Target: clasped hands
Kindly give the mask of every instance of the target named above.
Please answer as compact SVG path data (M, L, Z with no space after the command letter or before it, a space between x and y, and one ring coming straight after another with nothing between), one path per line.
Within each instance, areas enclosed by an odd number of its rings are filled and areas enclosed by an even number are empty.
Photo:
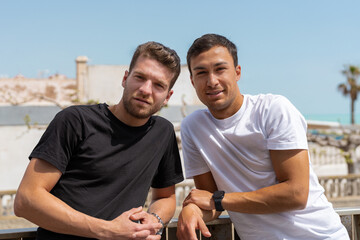
M162 228L162 224L158 222L158 219L154 216L144 211L141 206L137 208L133 208L123 213L119 216L113 220L109 222L109 230L110 234L103 238L101 238L105 240L112 239L124 239L147 240L160 240L161 236L156 234L159 229Z

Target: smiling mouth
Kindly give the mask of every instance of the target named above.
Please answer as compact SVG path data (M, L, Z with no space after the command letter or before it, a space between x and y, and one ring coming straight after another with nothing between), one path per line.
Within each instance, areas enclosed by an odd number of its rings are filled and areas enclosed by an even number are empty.
M213 91L205 93L208 95L214 96L212 95L217 95L223 92L223 90L219 90L217 91Z

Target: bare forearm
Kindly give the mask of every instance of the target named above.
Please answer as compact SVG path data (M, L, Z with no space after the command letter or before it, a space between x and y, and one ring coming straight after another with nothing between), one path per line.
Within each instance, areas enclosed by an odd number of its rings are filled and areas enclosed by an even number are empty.
M153 201L149 207L148 212L151 213L155 213L159 216L160 216L165 225L167 223L168 223L174 215L176 208L176 200L174 194L173 196L166 198L161 198Z
M245 213L256 214L265 214L295 210L304 208L306 205L308 194L308 188L296 188L292 187L288 182L284 182L272 186L263 188L255 191L249 192L227 193L222 201L222 205L226 210Z
M23 217L43 228L56 232L73 235L95 238L99 238L103 231L99 228L106 226L106 221L88 216L73 209L56 197L44 190L27 191L23 190L18 193L15 202L15 209L16 215Z

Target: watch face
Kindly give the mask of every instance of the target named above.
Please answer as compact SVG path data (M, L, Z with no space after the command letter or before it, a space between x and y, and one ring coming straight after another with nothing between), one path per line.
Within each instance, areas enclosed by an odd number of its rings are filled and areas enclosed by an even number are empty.
M215 191L213 195L213 197L218 199L219 198L223 198L224 196L224 191Z

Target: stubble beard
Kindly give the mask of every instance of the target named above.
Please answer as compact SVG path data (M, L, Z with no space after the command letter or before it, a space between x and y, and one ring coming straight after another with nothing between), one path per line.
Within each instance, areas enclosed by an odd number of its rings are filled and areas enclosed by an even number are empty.
M152 105L145 109L146 108L140 108L135 105L131 100L132 96L126 91L124 91L123 96L123 104L126 111L132 116L139 119L145 119L150 117L161 109L162 107L160 104L156 105Z

